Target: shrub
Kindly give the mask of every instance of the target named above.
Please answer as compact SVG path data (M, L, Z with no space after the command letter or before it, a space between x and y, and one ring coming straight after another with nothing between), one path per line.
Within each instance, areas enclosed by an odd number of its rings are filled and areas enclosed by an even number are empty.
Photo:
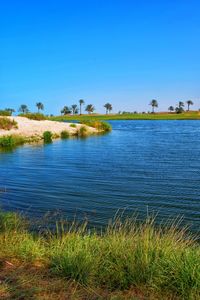
M86 127L85 126L81 126L77 131L77 136L82 137L86 137L88 135L88 131Z
M69 138L69 132L66 130L65 130L61 132L61 137L62 139L66 139Z
M45 114L44 116L42 113L28 113L26 114L20 114L19 116L25 117L32 120L38 120L36 121L46 120Z
M110 124L106 122L102 121L94 120L85 120L81 122L81 123L91 127L95 128L99 131L108 132L112 130L112 128Z
M52 141L52 139L53 135L51 131L46 131L43 133L43 137L44 143L51 143Z
M17 122L14 120L12 120L8 118L4 117L0 117L0 129L6 130L10 130L14 128L15 130L17 127Z
M9 135L11 136L4 136L0 137L0 147L5 148L12 148L17 146L22 145L25 143L25 138L21 137L23 136L13 135Z
M69 126L73 128L76 128L77 126L77 125L73 123L72 122Z

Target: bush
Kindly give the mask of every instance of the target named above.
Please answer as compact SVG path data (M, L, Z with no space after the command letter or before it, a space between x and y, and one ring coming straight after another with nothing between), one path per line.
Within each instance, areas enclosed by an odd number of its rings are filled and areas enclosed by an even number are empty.
M19 128L17 126L17 122L14 120L12 120L8 118L4 117L0 117L0 129L6 130L10 130L14 128L15 129Z
M65 130L61 132L61 137L62 139L66 139L69 138L69 132L66 130Z
M112 128L110 124L106 122L102 121L94 120L85 120L81 122L81 123L91 127L95 128L99 131L108 132L112 130Z
M52 138L53 136L52 132L48 131L46 131L43 133L43 137L44 143L51 143L52 142Z
M46 119L45 115L44 115L40 113L29 113L25 114L20 114L19 116L28 118L28 119L40 121L42 120L46 120Z
M0 137L0 147L3 148L12 148L17 146L22 145L25 143L25 138L22 137L17 135L12 135L8 136L4 136Z
M86 137L88 135L88 131L86 127L85 126L81 126L77 131L77 136L82 137Z
M77 125L73 123L72 122L69 126L73 128L76 128L77 126Z

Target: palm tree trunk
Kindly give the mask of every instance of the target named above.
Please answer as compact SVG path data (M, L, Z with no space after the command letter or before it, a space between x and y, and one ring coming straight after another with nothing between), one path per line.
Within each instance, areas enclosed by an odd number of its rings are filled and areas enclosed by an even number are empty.
M189 112L189 107L190 105L188 103L188 110Z
M154 106L152 106L152 113L154 113Z
M80 105L80 116L81 114L81 103Z

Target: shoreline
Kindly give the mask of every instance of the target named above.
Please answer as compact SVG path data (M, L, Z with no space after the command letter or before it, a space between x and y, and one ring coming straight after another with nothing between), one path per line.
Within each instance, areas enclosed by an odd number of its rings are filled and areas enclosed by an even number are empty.
M76 115L72 115L58 116L50 117L49 120L58 121L74 121L91 120L89 119L96 120L106 121L119 120L200 120L200 112L198 111L189 111L191 112L186 112L178 114L176 113L153 113L155 114L149 113L135 113L137 114L132 113L128 114L106 114L108 115L102 114Z
M70 136L76 135L77 130L81 130L79 129L84 126L87 130L87 135L97 134L98 130L92 127L86 126L87 125L76 124L75 127L71 127L71 123L66 123L57 121L43 120L39 121L35 120L31 120L25 117L7 117L8 119L13 120L18 123L17 124L17 128L15 128L8 130L4 130L0 129L0 137L7 136L20 136L27 139L40 140L43 138L43 134L45 131L49 131L53 133L53 138L57 138L60 137L62 131L66 131L68 132Z

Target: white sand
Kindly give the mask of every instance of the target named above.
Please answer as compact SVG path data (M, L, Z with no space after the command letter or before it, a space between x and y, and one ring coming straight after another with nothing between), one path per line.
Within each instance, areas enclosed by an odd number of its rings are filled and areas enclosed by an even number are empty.
M66 130L72 135L76 132L79 127L83 126L83 125L77 124L76 123L76 128L70 127L70 123L59 122L53 121L43 120L45 121L37 121L28 119L24 117L7 117L13 120L13 119L17 122L18 126L18 129L4 130L0 130L0 136L10 135L15 134L20 135L26 137L42 137L44 131L50 131L54 134L60 135L60 133L64 130ZM93 133L97 133L97 130L91 127L86 126L84 125L88 129L88 133L93 134Z

